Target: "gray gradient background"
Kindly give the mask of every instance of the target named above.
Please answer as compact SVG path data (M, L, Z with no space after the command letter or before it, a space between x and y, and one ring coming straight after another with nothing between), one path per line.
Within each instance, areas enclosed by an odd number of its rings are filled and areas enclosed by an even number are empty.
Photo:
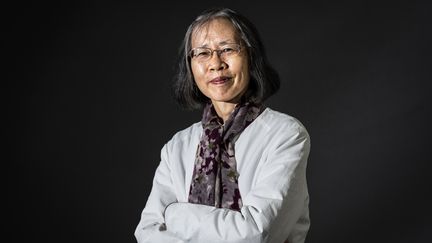
M178 48L188 25L198 13L210 6L226 6L240 11L255 23L267 48L270 61L282 76L281 91L267 102L268 106L296 117L308 128L312 143L308 172L312 226L306 243L346 242L431 242L430 155L431 117L430 4L411 1L327 2L281 3L268 1L257 3L222 1L211 3L172 3L161 1L151 4L140 1L127 2L93 3L19 3L3 6L3 69L6 73L2 99L5 123L3 127L6 171L5 184L4 227L14 242L134 242L133 232L150 191L154 171L159 162L159 153L162 146L177 131L200 119L200 112L181 111L171 99L170 86Z

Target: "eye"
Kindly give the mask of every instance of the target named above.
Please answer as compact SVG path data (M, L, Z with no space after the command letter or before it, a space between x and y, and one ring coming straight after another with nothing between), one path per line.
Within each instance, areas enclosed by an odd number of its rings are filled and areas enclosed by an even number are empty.
M206 49L203 49L199 48L201 49L197 49L194 51L194 55L192 56L197 57L201 58L204 57L204 58L209 56L211 55L211 51Z
M235 52L235 50L231 47L224 47L222 50L223 53L229 54Z
M205 51L197 53L197 55L195 56L200 56L205 57L210 55L209 52Z

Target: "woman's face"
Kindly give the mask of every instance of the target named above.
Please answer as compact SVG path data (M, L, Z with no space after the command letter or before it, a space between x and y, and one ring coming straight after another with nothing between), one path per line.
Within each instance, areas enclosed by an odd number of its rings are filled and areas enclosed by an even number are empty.
M196 83L201 92L213 102L221 102L238 103L241 97L247 89L249 82L249 72L247 52L243 46L238 53L221 57L216 51L212 53L210 58L206 61L200 61L195 58L191 58L191 68ZM241 44L234 28L228 20L220 18L213 20L206 25L193 32L191 40L192 49L199 47L205 47L214 50L219 50L232 43Z

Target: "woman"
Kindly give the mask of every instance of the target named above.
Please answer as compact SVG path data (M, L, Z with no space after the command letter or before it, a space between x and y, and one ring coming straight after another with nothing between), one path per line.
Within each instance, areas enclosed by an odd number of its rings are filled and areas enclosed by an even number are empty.
M262 44L255 28L246 18L229 9L212 9L204 12L189 26L182 47L175 88L176 100L186 108L203 108L203 120L178 133L162 148L160 164L156 171L151 192L135 233L138 242L256 242L295 243L304 242L309 226L309 200L306 181L306 166L310 145L308 133L298 120L292 117L267 108L263 105L263 101L279 89L279 76L268 64Z

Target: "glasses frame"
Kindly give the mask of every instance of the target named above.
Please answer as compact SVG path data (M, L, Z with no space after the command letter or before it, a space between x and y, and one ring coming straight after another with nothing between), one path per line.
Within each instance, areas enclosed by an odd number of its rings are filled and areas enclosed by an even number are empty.
M213 57L213 54L215 51L220 59L221 57L222 52L223 54L224 48L220 49L214 49L207 47L195 47L197 48L193 48L189 51L188 55L191 59L192 60L196 60L196 57L198 56L193 56L193 52L198 49L205 49L210 51L210 54L208 58L209 59L203 60L203 62L207 62L208 61ZM227 43L224 45L235 45L237 46L235 55L237 55L242 51L243 47L243 45L236 43ZM222 46L223 48L223 45Z

